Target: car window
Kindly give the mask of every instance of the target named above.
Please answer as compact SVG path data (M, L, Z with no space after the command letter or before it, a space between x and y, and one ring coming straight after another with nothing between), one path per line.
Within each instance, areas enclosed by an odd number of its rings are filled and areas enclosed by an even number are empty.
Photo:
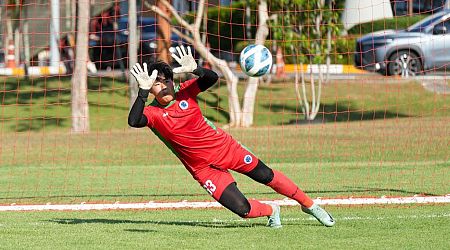
M439 20L444 14L445 13L441 13L434 15L430 16L407 28L407 31L412 32L424 32L427 27L431 24Z
M440 23L434 26L434 27L443 26L446 28L447 34L449 34L450 32L450 19L447 19L447 20Z

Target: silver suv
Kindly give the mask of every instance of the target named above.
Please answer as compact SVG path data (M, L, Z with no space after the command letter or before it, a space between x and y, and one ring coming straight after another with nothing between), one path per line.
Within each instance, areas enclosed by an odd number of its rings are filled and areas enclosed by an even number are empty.
M433 70L445 69L450 62L450 10L446 10L430 16L411 26L405 30L385 30L368 34L358 39L356 43L356 51L354 57L355 65L360 68L367 70L374 71L389 75L400 75L404 76L422 74L429 70Z

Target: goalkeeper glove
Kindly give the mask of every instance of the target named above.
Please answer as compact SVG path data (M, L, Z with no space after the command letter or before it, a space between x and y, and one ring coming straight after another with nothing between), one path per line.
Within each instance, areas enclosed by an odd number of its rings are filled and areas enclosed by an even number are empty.
M136 63L130 71L131 73L135 78L138 83L139 87L140 88L146 90L150 90L154 83L157 77L158 73L159 72L155 69L149 77L148 73L147 64L143 62L143 70L141 67L139 63Z
M171 53L171 56L182 66L173 69L173 73L177 74L180 73L190 73L194 71L197 67L197 62L196 64L195 60L192 55L191 50L189 46L187 48L187 52L183 45L175 47L177 52L178 52L178 57L175 53Z

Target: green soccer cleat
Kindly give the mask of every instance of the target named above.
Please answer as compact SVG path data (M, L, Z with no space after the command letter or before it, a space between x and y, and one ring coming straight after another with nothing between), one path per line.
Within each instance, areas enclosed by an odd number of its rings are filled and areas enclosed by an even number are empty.
M324 225L328 227L330 227L334 226L335 222L334 218L326 211L322 208L316 204L315 203L312 207L308 208L301 206L302 211L309 214L313 216L320 222Z
M280 206L275 204L269 204L273 207L272 208L273 211L271 216L268 216L268 221L267 226L273 228L280 228L282 227L281 223L280 214Z

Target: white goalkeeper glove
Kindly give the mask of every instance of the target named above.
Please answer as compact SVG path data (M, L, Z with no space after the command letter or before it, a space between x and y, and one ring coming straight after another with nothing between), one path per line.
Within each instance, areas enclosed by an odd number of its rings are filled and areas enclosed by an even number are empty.
M135 78L138 83L140 89L149 90L153 85L157 77L158 73L159 72L155 69L149 77L148 73L147 64L143 63L142 68L139 63L136 63L132 68L130 71L131 73Z
M175 47L177 52L178 52L178 56L177 57L176 53L172 52L171 55L181 66L173 69L173 73L177 74L180 73L190 73L197 69L197 64L194 59L191 52L191 49L188 45L187 49L187 53L183 45Z

